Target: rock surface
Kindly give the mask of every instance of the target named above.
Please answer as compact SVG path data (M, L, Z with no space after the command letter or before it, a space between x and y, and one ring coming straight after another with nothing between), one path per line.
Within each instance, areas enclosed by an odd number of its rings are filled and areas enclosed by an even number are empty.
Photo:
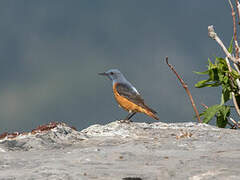
M127 124L116 121L106 125L94 125L79 132L63 123L59 123L50 128L18 135L13 137L7 136L2 136L0 142L0 179L69 179L80 180L78 179L125 180L142 180L175 179L203 180L210 179L239 179L240 167L240 130L220 129L206 124L186 123L165 124L160 122L151 124L141 123L133 123Z

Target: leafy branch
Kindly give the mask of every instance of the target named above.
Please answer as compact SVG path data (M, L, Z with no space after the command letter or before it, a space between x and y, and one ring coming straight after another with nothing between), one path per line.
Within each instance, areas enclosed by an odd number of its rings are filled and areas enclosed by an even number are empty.
M233 127L240 127L238 123L230 117L231 111L231 106L226 103L232 100L236 111L240 117L240 108L239 110L240 102L240 75L239 66L240 68L239 48L237 38L236 15L234 8L230 0L228 0L232 11L233 25L233 37L230 44L229 48L226 48L224 44L220 38L215 31L212 25L208 27L208 33L209 37L216 41L221 48L224 52L226 56L225 58L219 57L215 57L215 62L213 63L209 58L208 61L207 71L201 72L194 72L200 75L208 75L208 78L199 82L194 85L198 88L211 87L221 87L221 103L206 108L199 116L203 116L203 122L208 124L213 117L216 117L217 121L217 126L224 128L228 124ZM240 12L239 14L240 8L239 0L235 0L236 4L236 7L238 15L238 21L239 23ZM234 125L232 125L229 121L230 120Z

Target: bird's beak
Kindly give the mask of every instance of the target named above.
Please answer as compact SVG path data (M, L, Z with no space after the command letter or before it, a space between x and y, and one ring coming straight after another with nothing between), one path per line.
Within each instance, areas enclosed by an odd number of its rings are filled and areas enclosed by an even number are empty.
M106 76L108 74L104 72L103 73L99 73L97 74Z

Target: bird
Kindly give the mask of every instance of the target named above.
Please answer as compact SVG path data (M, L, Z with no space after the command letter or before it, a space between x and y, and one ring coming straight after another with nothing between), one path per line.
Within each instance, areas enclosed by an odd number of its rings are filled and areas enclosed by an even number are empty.
M112 86L114 95L116 100L120 107L121 107L127 111L128 111L128 114L124 120L121 121L125 122L131 122L131 118L138 112L139 113L143 113L159 121L159 117L157 116L157 112L152 109L145 104L144 100L141 96L139 92L137 90L124 76L118 69L111 69L107 71L102 73L98 73L99 75L106 76L112 81Z

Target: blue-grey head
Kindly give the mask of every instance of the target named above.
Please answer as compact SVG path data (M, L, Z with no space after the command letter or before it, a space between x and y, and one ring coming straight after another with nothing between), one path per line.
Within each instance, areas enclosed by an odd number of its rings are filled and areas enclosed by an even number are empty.
M103 75L108 77L108 78L114 82L123 82L127 81L121 72L117 69L111 69L107 71L102 73L98 73L99 75Z

